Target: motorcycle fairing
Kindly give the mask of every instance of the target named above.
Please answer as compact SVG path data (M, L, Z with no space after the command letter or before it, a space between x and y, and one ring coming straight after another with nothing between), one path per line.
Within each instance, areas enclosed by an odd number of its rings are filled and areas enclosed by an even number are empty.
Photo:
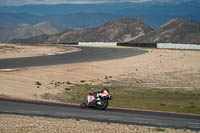
M92 106L95 102L96 100L96 96L94 95L88 94L87 99L87 105L91 106L90 105Z

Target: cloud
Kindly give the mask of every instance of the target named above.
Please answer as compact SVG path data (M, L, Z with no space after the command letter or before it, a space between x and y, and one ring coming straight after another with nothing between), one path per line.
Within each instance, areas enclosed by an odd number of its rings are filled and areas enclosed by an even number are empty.
M76 4L85 4L100 3L117 2L138 2L136 3L147 2L151 1L154 2L179 2L192 1L190 0L0 0L0 6L11 5L19 5L36 4L59 4L63 3ZM200 0L197 0L199 1L200 1Z

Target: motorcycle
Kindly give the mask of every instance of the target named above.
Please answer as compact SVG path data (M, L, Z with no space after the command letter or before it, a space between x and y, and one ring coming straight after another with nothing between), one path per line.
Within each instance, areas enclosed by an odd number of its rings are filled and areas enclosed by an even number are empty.
M88 107L92 107L99 110L105 110L109 104L109 100L113 99L112 98L112 97L107 89L103 89L101 90L96 92L88 93L87 97L80 105L80 107L84 109L84 108Z

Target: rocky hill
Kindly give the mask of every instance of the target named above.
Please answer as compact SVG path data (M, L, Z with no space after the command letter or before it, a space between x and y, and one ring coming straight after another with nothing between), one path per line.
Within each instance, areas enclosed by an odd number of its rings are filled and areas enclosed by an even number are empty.
M95 28L92 28L80 30L74 30L65 32L60 34L53 35L46 37L45 35L44 39L37 40L37 38L33 38L22 40L20 40L16 39L11 42L18 43L38 43L67 43L84 41L85 42L128 42L146 34L153 31L153 29L142 22L141 19L117 19L104 24ZM42 37L37 37L40 38Z
M47 22L42 22L40 23L35 25L23 24L19 24L19 25L7 28L4 28L0 29L0 41L2 42L6 42L13 39L13 38L17 39L21 39L28 38L35 36L38 36L42 34L46 34L49 35L58 33L62 31L64 29Z
M169 21L165 24L161 26L158 30L156 30L136 39L131 41L132 42L162 42L179 43L200 44L200 24L194 21L178 19L179 18L176 18Z
M94 28L79 30L73 30L49 36L45 35L27 39L16 39L12 40L12 43L23 43L27 44L48 43L61 43L84 42L126 42L149 43L153 43L158 42L169 43L167 42L174 43L183 43L196 44L200 44L200 24L194 21L178 19L177 18L169 21L158 29L154 30L150 27L146 25L139 19L119 19L111 21L102 25L98 27Z

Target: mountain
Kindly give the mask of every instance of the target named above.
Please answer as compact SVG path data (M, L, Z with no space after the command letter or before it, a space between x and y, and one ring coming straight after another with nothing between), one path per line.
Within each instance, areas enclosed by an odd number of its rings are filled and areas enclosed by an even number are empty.
M41 21L41 17L37 16L24 13L0 13L0 19L1 17L0 26L1 30L3 28L7 28L15 26L19 24L36 24L40 22Z
M151 2L138 3L136 4L131 4L128 6L115 11L115 14L118 14L118 16L125 17L131 17L140 18L147 24L154 28L158 28L167 21L174 18L179 18L183 19L194 20L198 22L200 22L200 14L197 12L200 12L200 1L198 0L184 0L180 1L176 0L163 0L163 2L158 2L158 0L155 0Z
M101 12L102 13L112 13L118 10L129 7L131 7L136 4L135 3L119 2L115 2L111 3L107 3L91 4L63 4L47 5L43 4L39 5L31 5L13 6L0 6L0 12L3 13L25 13L34 15L39 16L58 15L62 15L78 13L82 12L89 13Z
M116 16L106 13L97 13L99 12L92 13L78 12L80 13L75 13L63 15L53 15L44 17L44 21L45 20L51 21L50 22L58 25L61 24L66 26L69 27L76 29L80 29L92 27L95 27L107 22L115 18L116 18Z
M12 40L12 42L17 43L30 43L28 44L37 43L68 43L84 41L88 42L127 42L133 40L150 32L154 30L153 29L143 23L141 19L117 19L112 21L111 21L99 26L95 28L92 28L80 30L73 30L57 34L56 35L44 36L43 35L44 39L41 38L41 36L27 39L16 39Z
M165 24L160 27L159 29L155 30L148 26L144 24L141 20L142 19L117 19L106 23L95 28L92 28L80 30L73 30L56 34L54 35L44 35L26 39L15 39L10 42L14 43L34 44L43 43L65 43L82 42L80 41L87 42L119 42L150 43L158 42L167 43L181 43L186 44L184 43L195 44L200 44L200 24L197 22L189 20L185 20L176 18L169 21Z
M118 18L115 16L110 14L104 13L88 13L81 12L77 13L61 15L56 15L38 16L25 13L0 13L0 19L1 17L0 25L0 29L5 28L13 27L18 25L21 24L27 24L31 25L46 21L50 22L53 24L58 25L62 25L66 27L70 27L76 29L80 29L85 28L94 27L98 26L115 18Z
M169 43L167 42L174 43L183 43L196 44L200 44L200 24L197 22L189 20L185 20L176 18L169 21L158 29L134 40L131 41L134 42L164 42Z
M153 30L153 29L146 25L140 20L142 19L118 19L106 23L98 27L84 30L78 30L74 31L66 32L62 34L58 37L60 42L64 43L71 42L77 42L81 41L92 42L126 42L145 34ZM46 42L48 43L48 39ZM51 41L53 40L51 39L50 39Z
M22 24L15 26L7 28L4 28L0 29L0 41L2 42L6 42L14 38L18 38L22 39L31 37L36 36L38 36L42 34L49 34L47 35L55 34L61 32L65 29L68 30L65 28L56 26L48 22L42 22L40 23L35 25L23 24Z
M139 18L143 20L147 24L154 28L158 28L167 21L173 18L177 17L183 19L193 20L199 22L200 22L200 0L180 0L182 1L174 0L153 0L149 2L119 2L95 4L68 4L46 5L35 5L13 6L0 6L0 13L8 13L15 14L19 17L20 14L27 14L32 15L29 20L34 16L36 16L35 20L29 22L38 21L35 23L25 23L28 24L35 24L44 21L49 21L55 24L63 24L75 28L84 28L93 27L104 23L113 19L128 18ZM16 20L12 21L5 21L7 22L15 22ZM26 20L25 16L23 20ZM2 18L1 21L4 21ZM1 23L0 26L1 28Z

